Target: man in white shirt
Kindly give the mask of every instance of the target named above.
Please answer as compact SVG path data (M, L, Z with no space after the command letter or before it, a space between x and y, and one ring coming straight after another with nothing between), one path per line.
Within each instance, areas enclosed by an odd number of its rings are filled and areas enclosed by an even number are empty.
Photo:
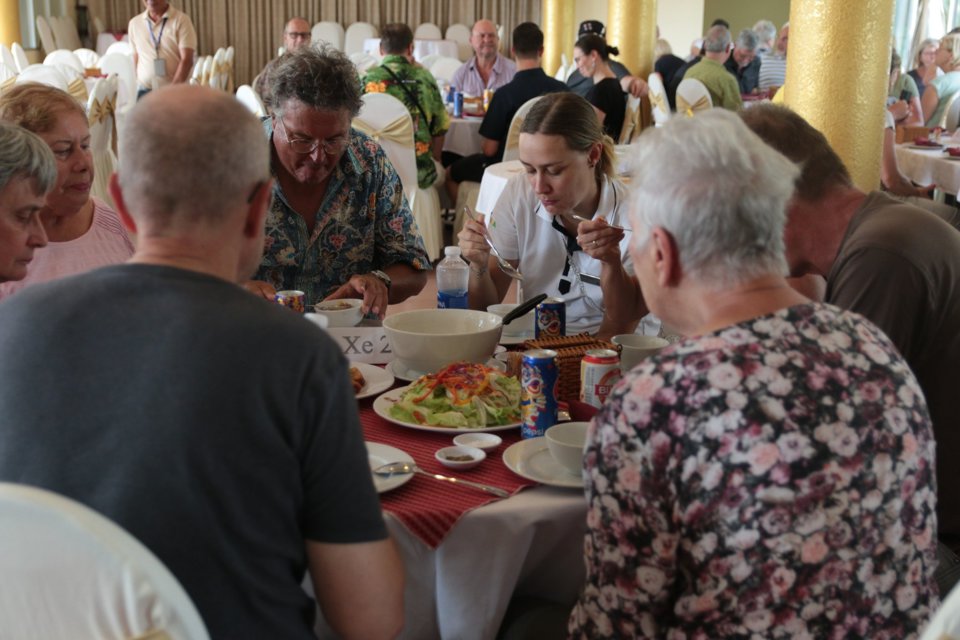
M516 73L516 64L511 60L499 54L500 39L496 27L492 21L482 18L473 25L470 41L476 55L461 66L455 73L450 84L459 91L467 95L480 97L485 89L496 89L510 82Z
M139 88L139 97L150 90L170 84L185 83L188 79L193 65L197 42L196 32L189 16L173 7L165 0L142 0L147 11L132 18L128 25L128 36L133 52Z

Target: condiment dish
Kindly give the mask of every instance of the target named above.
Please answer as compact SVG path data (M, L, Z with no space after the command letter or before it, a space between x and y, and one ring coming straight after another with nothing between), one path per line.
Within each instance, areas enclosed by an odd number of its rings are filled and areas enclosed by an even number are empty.
M470 446L452 446L439 449L435 454L435 458L443 465L452 469L466 470L478 466L486 457L486 453L482 450L478 448Z
M463 447L472 447L485 451L490 451L496 449L502 442L502 438L496 435L487 433L470 433L459 435L453 438L454 444Z

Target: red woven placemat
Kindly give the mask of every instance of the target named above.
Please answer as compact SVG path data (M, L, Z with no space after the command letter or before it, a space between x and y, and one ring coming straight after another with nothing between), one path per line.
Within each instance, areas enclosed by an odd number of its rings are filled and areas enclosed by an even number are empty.
M437 462L434 456L437 449L452 445L453 434L427 432L400 427L381 418L373 411L370 400L360 402L360 419L366 441L382 443L406 451L426 471L470 480L502 488L512 494L537 483L520 477L509 470L502 462L502 453L508 447L521 439L519 429L496 432L504 441L497 449L487 452L487 458L477 467L465 471L448 469ZM431 548L436 548L460 518L469 511L497 499L494 495L472 488L455 486L416 474L408 483L381 495L381 506L400 520L407 529Z

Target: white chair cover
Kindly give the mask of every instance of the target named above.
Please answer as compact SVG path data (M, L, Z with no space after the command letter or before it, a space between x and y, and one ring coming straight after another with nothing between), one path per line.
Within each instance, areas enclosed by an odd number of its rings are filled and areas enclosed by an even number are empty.
M71 67L81 74L83 74L85 68L79 57L70 50L62 49L58 49L48 54L44 59L43 64L48 65L55 65Z
M942 601L940 606L929 623L923 631L920 640L960 640L960 588L953 588Z
M196 85L200 85L202 80L203 72L206 62L207 56L198 56L196 59L192 68L189 83Z
M29 62L23 48L20 43L12 43L11 49L16 63L16 70L19 72L29 66Z
M512 118L504 148L503 161L516 160L519 156L519 141L520 129L526 116L530 109L542 96L538 96L527 101L519 108Z
M0 61L0 95L15 84L17 75L16 69L12 69Z
M94 69L98 68L98 64L100 57L97 52L86 48L81 48L74 51L73 52L80 61L85 69Z
M91 17L91 23L93 27L95 34L98 35L105 32L106 30L103 20L98 15L94 15L90 14L88 7L88 13Z
M49 18L50 26L54 34L55 40L58 48L71 50L80 49L83 45L80 39L76 24L71 17L65 15L63 16Z
M626 106L624 120L619 138L616 144L625 145L630 144L634 137L640 133L641 98L629 94L626 99Z
M654 72L648 76L649 98L650 99L653 118L656 126L661 126L671 118L671 112L661 74Z
M262 117L266 115L266 110L260 98L250 85L243 84L236 91L236 98L253 113L258 117Z
M200 84L203 86L212 86L214 63L215 65L214 55L205 57L201 73Z
M462 62L470 59L474 53L470 41L471 32L469 27L460 23L455 23L448 27L446 33L446 39L456 41L458 48L458 57Z
M436 61L443 57L440 53L431 53L421 57L418 61L423 68L429 70Z
M439 27L435 24L427 22L429 23L423 23L418 26L414 32L414 39L433 40L440 40L444 38Z
M357 70L358 74L362 76L365 72L368 69L379 64L378 59L368 53L362 51L355 53L349 54L349 58L353 63Z
M457 70L463 63L458 59L446 57L442 57L437 60L434 63L429 69L431 73L438 82L438 86L442 87L444 83L449 84Z
M105 55L113 53L118 53L129 56L133 56L133 49L129 42L122 41L118 41L110 44L105 53Z
M957 128L958 119L960 119L960 93L955 93L948 98L946 105L943 110L941 117L937 123L933 123L931 126L938 126L942 128L952 130Z
M676 99L677 113L686 115L691 117L697 112L712 108L712 100L708 91L703 83L696 79L685 78L679 84L677 90Z
M209 86L216 89L226 90L227 78L224 67L226 52L225 48L222 47L217 49L214 55L209 77Z
M58 68L50 65L35 64L29 66L21 72L17 77L16 84L20 84L28 82L34 82L55 87L64 91L68 90L68 80Z
M48 53L54 51L58 48L50 25L45 17L39 14L36 18L36 23L38 32L43 50Z
M343 51L348 55L364 51L364 43L366 39L379 37L379 32L375 26L366 22L355 22L347 28L345 34Z
M17 71L18 67L12 51L4 44L0 42L0 64L4 64L12 70Z
M565 83L568 73L568 71L565 64L561 63L558 68L554 76L555 79Z
M0 617L5 637L56 640L72 638L127 639L138 637L165 637L174 640L207 640L209 636L199 614L181 584L150 551L126 531L86 506L57 494L27 486L1 483L0 491L0 560L3 578L0 582Z
M117 111L119 115L118 127L122 129L123 117L136 101L138 86L135 69L132 57L118 52L108 52L99 60L99 67L103 75L118 75L118 83Z
M94 178L90 193L113 205L113 200L109 193L108 184L117 162L116 154L117 148L117 131L116 108L119 82L116 74L105 78L101 78L96 81L87 103L87 109L90 132L91 151L94 165Z
M344 28L339 23L330 21L321 21L312 26L311 33L311 44L318 45L325 43L338 50L344 51L345 33Z
M233 45L227 47L222 65L223 72L226 76L226 91L232 93L234 92L235 82L234 67L235 55L235 49Z

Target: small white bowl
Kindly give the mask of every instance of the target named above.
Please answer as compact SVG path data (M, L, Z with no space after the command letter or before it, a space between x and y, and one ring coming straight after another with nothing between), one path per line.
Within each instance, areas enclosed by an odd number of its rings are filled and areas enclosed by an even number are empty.
M470 433L456 436L453 440L454 444L463 447L473 447L485 451L489 451L497 448L502 442L502 438L494 434L482 433Z
M362 319L361 307L362 303L362 299L339 299L335 300L329 300L317 303L314 307L314 312L327 318L329 327L349 327L357 325Z
M568 422L555 425L546 430L545 435L549 452L555 459L571 473L578 475L582 473L583 461L583 454L586 443L587 431L589 426L589 422Z
M448 468L464 470L478 466L486 457L486 453L482 450L478 448L469 446L453 446L439 449L435 454L435 458L442 464ZM452 459L453 458L470 458L462 460Z

